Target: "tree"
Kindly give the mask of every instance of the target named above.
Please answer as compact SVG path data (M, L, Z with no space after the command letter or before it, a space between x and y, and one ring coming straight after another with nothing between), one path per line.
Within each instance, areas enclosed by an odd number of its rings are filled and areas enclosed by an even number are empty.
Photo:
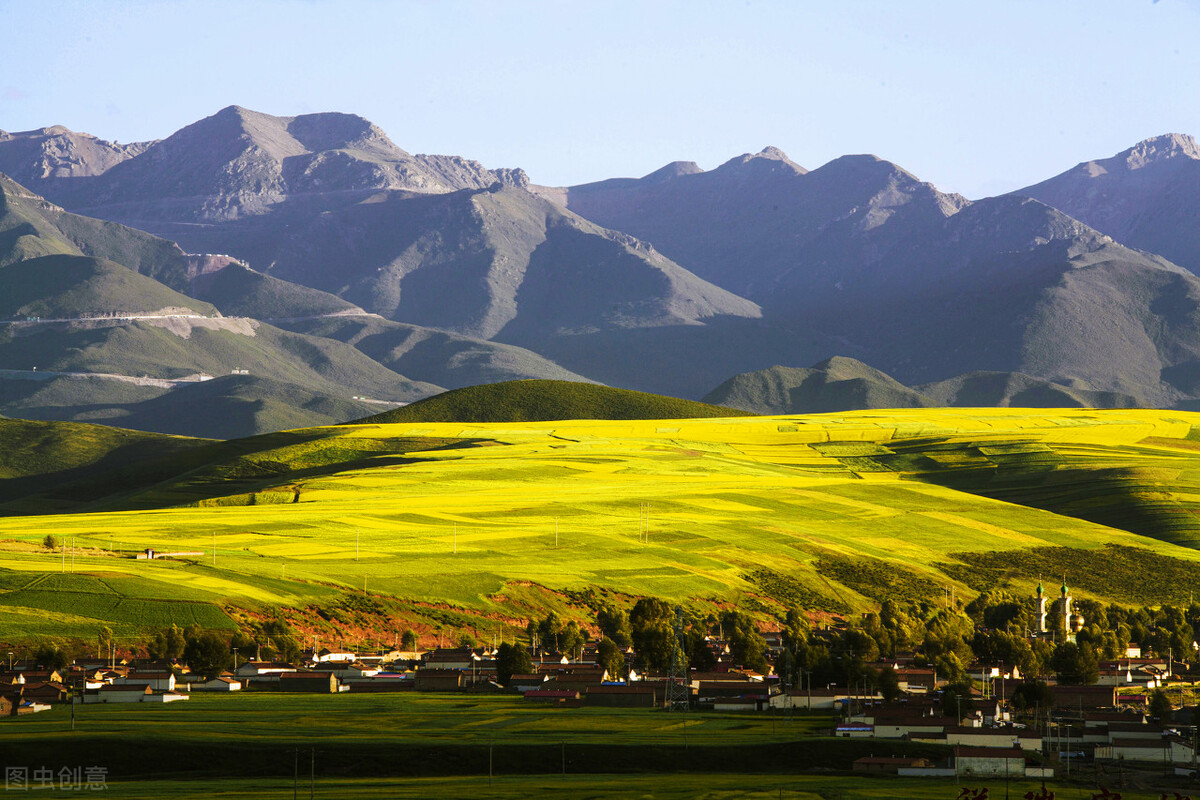
M527 649L519 645L506 643L501 643L495 657L498 682L505 686L509 685L512 674L528 674L533 672L533 666Z
M418 641L416 632L410 628L403 632L400 642L402 651L411 652L416 650Z
M684 649L687 662L692 668L703 671L711 670L716 666L717 660L709 647L702 627L694 623L691 627L686 630L684 636Z
M457 638L456 643L459 648L474 649L478 643L476 638L470 633L464 630L460 632Z
M1049 664L1056 674L1060 684L1069 685L1085 685L1095 683L1099 676L1099 663L1094 651L1089 645L1079 645L1069 642L1065 642L1057 646Z
M43 540L43 546L50 550L56 550L59 545L58 539L53 534L47 534Z
M300 653L300 648L289 625L282 618L276 617L264 621L260 627L261 634L266 638L274 657L287 662L291 662L297 659ZM262 650L269 649L263 646Z
M900 687L898 677L894 669L885 666L876 673L875 683L883 699L888 702L893 702L899 699L902 693Z
M1022 710L1039 708L1044 709L1050 708L1054 702L1054 695L1046 683L1038 681L1024 681L1014 688L1011 698L1011 703L1015 709Z
M147 645L147 653L152 660L176 660L183 654L186 644L184 632L176 626L172 626L155 635L154 639Z
M230 643L231 650L234 650L234 670L238 665L237 660L248 661L253 660L257 658L258 644L249 634L239 630L234 635Z
M189 637L186 643L183 655L185 660L193 671L209 679L213 679L232 666L233 658L229 643L213 631L205 631Z
M765 658L766 642L758 632L753 620L749 615L734 610L725 612L721 616L721 624L732 654L737 662L747 668L764 673L769 669Z
M639 661L654 669L663 670L670 666L675 643L673 626L674 620L674 612L669 604L657 598L642 598L637 601L629 615L632 639Z
M615 680L623 679L625 675L625 662L624 655L615 641L605 635L599 642L597 650L597 658L599 665L607 671L610 677Z
M558 638L560 651L567 654L574 654L580 652L586 640L586 635L576 621L572 620L560 629L558 633Z
M1156 718L1162 723L1168 722L1173 711L1173 707L1166 693L1161 689L1156 689L1152 694L1149 700L1148 709L1151 716Z
M972 698L972 682L968 679L953 682L946 685L942 691L942 710L945 715L956 717L956 724L961 724L962 713L969 711Z
M34 653L34 660L41 668L51 670L61 670L71 661L67 653L59 647L57 643L46 643L39 646Z
M103 658L107 658L114 644L113 633L112 629L107 626L101 626L98 635L97 643L98 645L98 655Z
M632 644L629 615L624 611L609 604L604 604L597 613L596 621L601 633L613 641L617 646L626 647Z

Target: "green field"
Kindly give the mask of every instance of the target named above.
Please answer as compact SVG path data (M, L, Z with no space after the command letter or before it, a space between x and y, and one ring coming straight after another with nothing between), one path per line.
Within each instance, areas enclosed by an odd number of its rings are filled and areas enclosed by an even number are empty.
M949 585L965 598L990 585L1029 593L1039 574L1066 572L1077 596L1149 604L1187 601L1199 553L1200 415L1166 411L918 410L810 416L515 423L423 423L341 426L283 433L189 450L115 485L106 471L46 489L77 513L0 518L1 640L13 641L39 634L88 638L103 620L128 637L169 622L230 625L222 613L290 608L325 639L347 629L385 628L411 624L430 637L439 629L470 628L482 637L510 632L530 616L599 598L655 595L701 607L737 605L758 614L780 613L789 604L842 612L869 608L887 595L938 603ZM204 556L146 562L117 556L142 549L204 551ZM47 532L76 547L74 557L39 547ZM342 607L346 613L321 623L311 607ZM1155 581L1155 573L1187 579Z
M993 797L1001 797L1005 781L867 777L849 774L853 760L867 754L947 756L948 748L919 743L824 739L817 734L832 723L829 717L779 714L694 713L609 709L552 709L509 696L419 695L285 695L269 692L220 697L198 694L184 704L77 706L74 732L67 707L0 723L4 765L103 766L108 769L108 797L289 797L299 759L299 796L306 796L312 768L314 796L419 797L479 796L486 798L541 796L560 791L579 797L678 798L955 798L964 786L989 786ZM1095 783L1053 783L1059 797L1091 796ZM1008 788L1015 799L1036 786L1033 782L1014 780ZM1157 793L1124 791L1127 798L1159 797ZM1100 778L1113 786L1115 775Z

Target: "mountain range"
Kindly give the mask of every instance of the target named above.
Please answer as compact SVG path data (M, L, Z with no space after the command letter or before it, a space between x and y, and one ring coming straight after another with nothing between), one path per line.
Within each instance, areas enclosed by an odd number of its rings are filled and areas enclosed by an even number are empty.
M447 389L526 377L587 381L774 412L939 404L1126 405L1193 407L1200 399L1200 260L1200 150L1189 136L1170 135L1148 140L1112 158L1089 162L1012 195L974 201L946 193L875 155L844 156L810 172L773 147L737 157L710 171L678 161L646 176L568 187L534 186L520 169L489 169L467 158L408 154L366 119L345 113L276 117L231 106L160 141L121 145L57 127L0 135L0 319L0 414L97 421L176 433L200 433L178 409L211 407L203 434L222 437L359 416Z

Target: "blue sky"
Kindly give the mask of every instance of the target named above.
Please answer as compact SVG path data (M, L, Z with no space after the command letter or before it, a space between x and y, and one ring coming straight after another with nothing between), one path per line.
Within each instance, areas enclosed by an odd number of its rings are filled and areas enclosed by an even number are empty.
M1019 188L1091 158L1107 157L1146 137L1168 132L1200 134L1200 0L968 0L817 3L756 0L664 2L545 2L306 0L180 2L0 0L0 28L7 31L0 82L0 129L14 131L58 124L121 142L160 138L231 103L282 116L335 109L367 116L410 152L450 153L474 158L491 167L522 166L537 183L560 185L647 173L672 160L694 160L707 170L738 154L775 144L809 169L845 153L875 153L948 190L976 197Z

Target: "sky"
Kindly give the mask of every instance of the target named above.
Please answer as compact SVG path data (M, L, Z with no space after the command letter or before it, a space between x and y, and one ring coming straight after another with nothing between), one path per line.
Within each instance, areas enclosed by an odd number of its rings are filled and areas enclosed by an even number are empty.
M58 124L120 142L158 139L232 104L280 116L339 110L366 116L408 152L462 155L494 167L523 167L535 183L558 186L648 173L673 160L689 160L706 169L772 144L809 169L847 153L873 153L940 187L975 199L1038 182L1086 160L1110 156L1148 137L1170 132L1200 135L1200 0L909 0L818 2L799 0L658 1L384 0L158 0L0 0L0 28L7 31L0 79L0 130L20 131Z

